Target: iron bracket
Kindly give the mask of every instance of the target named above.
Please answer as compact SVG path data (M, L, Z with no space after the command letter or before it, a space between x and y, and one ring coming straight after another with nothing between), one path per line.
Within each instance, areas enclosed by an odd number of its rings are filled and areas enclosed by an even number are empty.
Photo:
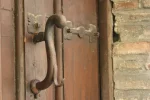
M87 30L82 26L80 26L76 28L74 28L72 22L71 21L67 21L66 27L65 27L63 31L64 35L64 39L67 40L71 40L74 34L75 35L76 35L80 38L84 38L86 36L90 37L89 38L89 42L93 42L96 41L99 36L99 32L97 32L97 29L95 25L91 24L89 24L89 29Z
M28 23L27 28L28 33L30 34L34 34L34 35L44 30L42 28L43 24L42 26L43 20L43 19L42 15L35 15L31 13L28 13L27 18L28 18L28 22L26 23Z

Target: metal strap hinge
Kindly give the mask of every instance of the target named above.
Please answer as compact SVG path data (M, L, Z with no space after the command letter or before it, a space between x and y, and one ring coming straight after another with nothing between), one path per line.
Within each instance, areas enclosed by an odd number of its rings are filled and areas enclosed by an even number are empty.
M67 21L67 24L65 28L64 29L64 39L67 40L71 40L74 34L75 35L76 35L80 38L84 38L86 36L90 37L89 38L89 42L93 42L97 40L99 36L99 32L97 32L97 29L95 25L91 24L89 24L89 29L87 30L82 26L80 26L76 28L74 28L72 22L71 21Z

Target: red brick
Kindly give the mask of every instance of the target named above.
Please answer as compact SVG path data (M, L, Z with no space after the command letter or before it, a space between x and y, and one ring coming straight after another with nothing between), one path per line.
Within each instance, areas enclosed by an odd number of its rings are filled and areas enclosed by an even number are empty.
M116 90L114 91L115 99L113 100L150 100L150 95L149 90L130 90L126 91L122 90Z
M143 7L148 8L150 8L150 0L142 0L143 6Z
M114 55L119 54L123 55L132 54L142 54L149 53L150 51L150 43L146 42L136 42L134 43L118 43L114 45L113 52Z
M149 80L150 78L149 71L145 71L138 73L130 73L123 71L125 72L121 72L117 71L116 73L115 71L114 78L115 76L114 80L115 84L115 89L125 90L138 89L150 89L150 80Z
M123 41L127 41L131 42L138 41L140 40L141 42L140 38L139 37L143 34L143 30L141 25L120 25L115 27L115 32L119 34L120 34L120 39L123 43Z
M133 22L143 22L141 21L146 22L150 21L150 12L141 10L137 10L139 11L128 11L116 12L114 11L115 18L117 25L119 23L128 22L129 24Z
M119 10L124 9L122 10L129 9L135 9L139 7L139 3L138 0L134 0L130 1L126 1L116 2L114 4L114 8L115 10Z
M144 55L122 55L118 56L118 55L113 57L113 68L115 72L116 70L123 71L132 72L139 71L145 69L146 69L146 65L145 67L146 63L150 62L149 61L149 59L147 54L142 54Z

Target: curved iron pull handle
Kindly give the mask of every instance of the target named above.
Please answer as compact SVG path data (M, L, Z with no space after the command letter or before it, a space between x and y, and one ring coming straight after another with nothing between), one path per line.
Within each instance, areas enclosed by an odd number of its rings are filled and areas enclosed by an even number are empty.
M57 78L57 66L56 55L54 43L53 32L53 27L54 25L59 28L63 28L66 24L66 18L62 15L53 15L49 17L46 23L45 31L44 33L44 39L46 47L47 57L47 66L48 64L47 70L47 74L44 80L40 82L40 81L36 79L31 81L31 90L34 94L38 94L41 90L43 90L47 88L54 82L55 85L58 86L62 86L64 80L61 81L61 83L58 83ZM38 35L35 35L33 40L35 41L33 42L38 42L42 41L42 40L41 38L40 40L40 41L36 40L38 37ZM43 37L41 37L42 39Z

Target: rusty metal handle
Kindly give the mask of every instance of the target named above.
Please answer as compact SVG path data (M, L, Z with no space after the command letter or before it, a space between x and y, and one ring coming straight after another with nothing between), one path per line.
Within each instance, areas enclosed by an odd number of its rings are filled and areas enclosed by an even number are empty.
M62 15L53 15L49 17L46 23L45 30L45 32L43 32L44 36L42 37L42 35L35 35L33 40L35 41L33 42L39 42L42 41L42 38L44 39L46 47L47 57L47 65L48 65L47 69L47 73L45 79L42 81L40 81L36 79L31 81L31 90L34 94L38 94L41 90L43 90L47 88L54 82L55 86L62 86L63 84L63 79L60 84L59 82L58 84L57 77L57 62L55 49L54 42L53 31L53 27L54 25L59 28L63 28L66 24L66 18ZM37 40L38 39L41 38L40 40L41 41Z

